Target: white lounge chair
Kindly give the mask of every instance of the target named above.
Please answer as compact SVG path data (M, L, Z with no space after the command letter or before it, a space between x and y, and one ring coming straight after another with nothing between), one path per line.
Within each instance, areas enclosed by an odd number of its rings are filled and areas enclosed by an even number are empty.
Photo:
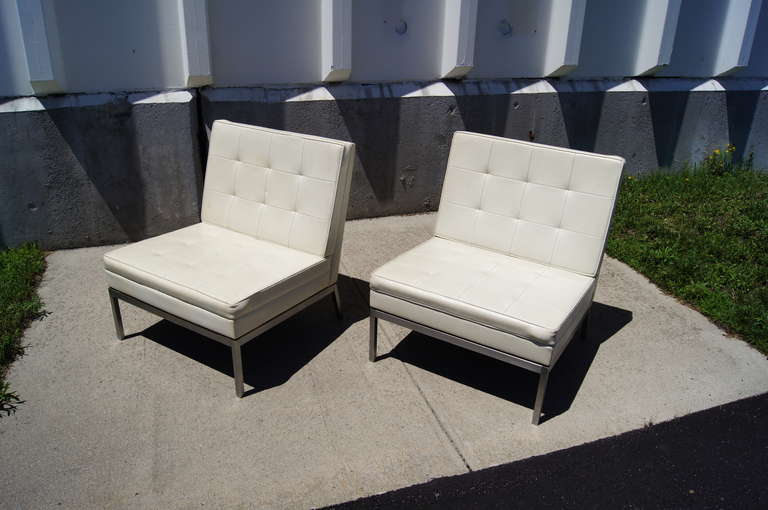
M241 350L244 344L327 295L334 294L337 313L342 313L336 285L355 149L352 143L217 120L213 125L203 193L201 223L120 248L105 254L104 260L117 336L125 338L118 300L123 300L231 347L236 393L241 398L244 391Z
M621 157L601 155L467 132L458 132L453 136L434 237L375 270L370 281L370 361L376 360L377 318L383 319L541 374L533 414L533 424L539 423L549 372L586 318L591 306L624 161Z

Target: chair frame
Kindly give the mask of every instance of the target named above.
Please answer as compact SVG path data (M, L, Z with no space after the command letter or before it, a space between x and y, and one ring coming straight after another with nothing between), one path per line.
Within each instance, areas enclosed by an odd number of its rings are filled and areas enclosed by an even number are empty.
M199 334L223 344L229 346L231 350L236 396L241 399L244 394L244 385L242 351L244 345L328 295L333 294L336 313L338 318L342 318L342 311L337 282L336 282L274 317L260 326L234 339L195 324L140 300L111 287L108 289L116 333L119 340L123 340L125 336L119 301L121 300Z
M533 410L532 425L539 425L543 408L543 404L548 382L549 375L559 358L577 334L584 340L588 335L588 326L596 289L595 285L590 296L589 305L580 323L568 339L560 339L566 344L558 351L553 351L553 357L549 365L544 365L495 349L483 345L471 340L456 336L398 316L370 307L370 318L369 362L375 362L377 357L377 345L378 319L381 318L429 336L476 352L539 374L538 386ZM605 256L605 249L609 233L613 224L616 201L621 188L621 179L619 179L613 204L609 218L600 258L593 278L598 281Z
M532 419L532 425L539 425L550 371L556 363L556 359L549 365L544 365L492 348L483 345L471 340L456 336L378 309L370 307L370 317L369 362L375 362L377 358L378 319L382 319L402 326L412 330L449 343L530 371L539 374L538 384ZM582 338L586 338L589 316L591 311L592 299L589 307L573 336L567 340L568 344L579 331Z

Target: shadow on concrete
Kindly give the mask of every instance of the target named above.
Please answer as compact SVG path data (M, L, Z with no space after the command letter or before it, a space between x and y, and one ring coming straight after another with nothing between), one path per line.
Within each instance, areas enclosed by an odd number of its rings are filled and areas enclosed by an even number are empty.
M510 113L511 94L491 94L474 95L455 91L456 111L461 118L465 130L485 134L497 136L507 136L507 124ZM519 110L521 100L525 103L526 97L517 98L514 107L516 117L526 117L524 124L531 129L529 120L523 112ZM518 138L524 139L528 139L530 135L527 133L521 138L520 133L516 133ZM454 115L455 111L449 111L449 114Z
M131 241L136 241L144 238L146 229L144 185L141 176L141 164L131 104L125 101L84 108L64 108L48 110L47 114L67 144L80 166L119 225Z
M210 135L214 121L222 119L234 122L281 130L287 130L306 133L306 130L292 128L287 125L286 114L286 102L273 102L257 100L217 101L212 101L203 93L199 93L197 106L200 117L200 135L199 140L203 169L205 173ZM322 136L328 136L327 134L307 133Z
M630 311L594 301L589 320L588 332L584 338L577 336L565 350L552 371L544 405L545 421L566 412L573 402L594 359L601 345L612 337L633 320L633 313ZM532 408L535 394L530 395ZM534 376L534 383L538 382Z
M336 106L349 135L350 140L356 144L357 168L361 168L378 204L386 204L394 201L398 172L398 158L400 138L400 113L402 99L398 97L389 97L386 84L370 84L371 89L379 89L372 98L364 100L354 99L346 99L340 95L336 87L330 86L326 88L336 100ZM417 88L414 84L413 91Z
M568 75L569 79L588 79L595 76L620 77L633 75L636 71L634 67L640 46L642 29L647 7L645 2L617 2L613 0L591 0L586 6L578 64L577 68ZM606 20L623 20L619 23L606 23ZM606 48L610 48L610 52L606 53ZM541 61L546 61L542 56Z
M750 156L746 151L749 138L761 93L761 90L729 90L725 84L726 92L726 106L728 121L728 130L730 143L735 146L734 157L734 161L741 161Z
M561 92L557 94L565 129L569 148L585 151L594 152L606 93L602 91L598 92Z
M690 91L657 91L649 90L648 97L651 114L653 132L656 148L657 163L659 168L671 168L675 162L675 153L687 106Z
M368 316L367 297L367 282L340 274L338 281L344 315L342 319L337 318L331 296L321 300L247 344L243 347L244 381L252 389L247 389L246 396L283 384L344 333L347 328ZM229 347L195 333L168 321L162 320L138 334L233 378L231 355Z
M489 90L482 94L472 90L471 86L458 83L446 83L454 93L456 104L456 114L461 122L461 129L497 136L558 146L568 146L567 136L563 124L558 94L550 93L513 93L523 84L503 81L492 84L493 90ZM573 121L571 125L574 130L579 129ZM600 113L599 108L594 114L599 119Z
M49 108L47 103L57 103L57 97L39 98L47 110L47 114L62 136L98 194L93 200L101 199L129 240L134 241L147 237L146 199L145 186L142 180L142 151L151 152L153 147L140 147L137 138L136 118L132 113L133 106L125 99L112 103L89 107L67 108ZM138 9L147 11L148 16L143 16L141 55L142 48L162 48L165 29L160 23L161 18L159 8L151 2L136 6L123 6L109 15L119 17L124 13ZM81 67L76 63L82 60L82 38L62 38L57 48L62 60L62 68L76 71ZM142 70L146 75L159 77L157 86L168 82L167 67L161 50L142 57ZM101 63L106 66L103 73L121 78L127 90L131 90L138 83L121 62L121 58L115 56L110 61ZM55 16L58 20L71 19L71 8L54 2ZM78 73L74 71L65 80L66 88L78 90L83 84ZM111 37L108 23L93 28L98 36ZM54 193L59 184L49 183ZM72 169L73 176L76 180L79 169ZM93 208L92 204L82 204L83 209ZM70 201L91 197L70 197Z
M728 20L732 17L727 15L731 4L718 0L683 1L680 8L670 64L654 75L661 77L685 77L706 75L710 76L715 74L720 42ZM705 38L698 34L706 34ZM730 33L725 37L733 37Z
M489 394L528 408L533 408L538 381L538 375L534 373L418 333L412 332L389 353L378 358L391 357ZM577 336L569 345L551 372L543 410L543 422L563 413L569 409L576 396L601 344L608 340L632 320L633 316L630 311L595 302L591 314L587 338Z
M13 30L14 25L18 24L18 14L14 13L16 17L15 21L10 12L6 11L9 16L8 20L0 20L0 56L0 67L3 73L2 81L5 88L0 91L0 95L9 97L0 97L0 105L13 100L19 95L17 87L29 87L29 78L26 72L21 71L20 66L16 65L18 61L15 57L12 43L16 36ZM6 9L15 10L17 6L6 4Z

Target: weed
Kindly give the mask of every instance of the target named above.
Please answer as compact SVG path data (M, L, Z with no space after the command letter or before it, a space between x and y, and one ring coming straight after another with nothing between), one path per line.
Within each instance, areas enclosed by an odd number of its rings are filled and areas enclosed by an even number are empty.
M16 392L12 391L5 380L5 376L10 365L14 360L23 354L23 347L20 342L24 330L29 322L42 315L42 304L35 291L45 268L45 258L43 252L33 244L27 244L16 248L0 251L0 416L11 414L22 401Z
M607 245L607 253L641 272L661 288L693 306L726 330L739 335L764 353L768 353L768 174L753 171L751 159L739 164L733 162L733 145L723 151L716 151L700 165L690 167L679 173L663 172L625 178L617 203L612 232Z

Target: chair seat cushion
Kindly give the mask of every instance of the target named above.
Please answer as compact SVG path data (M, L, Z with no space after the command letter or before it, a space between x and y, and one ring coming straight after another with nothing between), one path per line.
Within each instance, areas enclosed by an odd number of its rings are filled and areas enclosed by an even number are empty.
M562 337L571 335L590 305L596 278L579 274L443 238L433 238L387 263L373 273L370 285L372 291L394 297L519 337L544 346L554 346ZM483 338L469 338L482 344Z
M321 287L330 284L330 263L328 259L284 246L258 239L207 223L201 223L119 248L106 254L103 259L109 276L117 275L116 281L130 281L230 320L235 320L271 303L292 292L313 282Z

